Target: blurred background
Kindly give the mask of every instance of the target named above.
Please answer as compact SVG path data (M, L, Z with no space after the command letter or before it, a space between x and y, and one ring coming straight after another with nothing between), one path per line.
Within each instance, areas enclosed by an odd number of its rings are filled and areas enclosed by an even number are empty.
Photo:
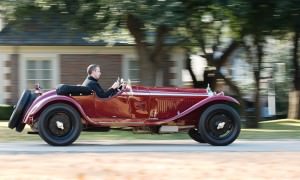
M95 63L101 66L102 75L100 80L104 87L108 87L119 77L126 79L130 78L133 84L149 86L164 86L205 88L209 85L215 91L223 91L227 94L238 99L241 104L241 114L246 126L256 128L262 120L285 118L300 119L300 67L299 53L300 31L300 0L294 0L187 0L50 0L7 0L0 2L0 105L0 111L1 119L8 119L13 105L17 103L18 98L24 89L34 89L34 84L39 83L45 91L54 88L59 84L81 84L86 76L86 67L90 64Z

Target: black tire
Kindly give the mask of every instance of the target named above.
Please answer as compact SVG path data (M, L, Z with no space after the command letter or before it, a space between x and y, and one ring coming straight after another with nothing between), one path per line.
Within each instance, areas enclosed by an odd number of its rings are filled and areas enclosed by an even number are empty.
M32 95L30 91L31 90L24 90L10 118L8 123L8 127L12 129L13 129L18 126L21 122L23 118L24 113L28 105Z
M201 135L198 131L197 129L193 128L192 128L188 131L188 135L194 140L200 143L206 143L206 141L204 141Z
M58 104L53 104L46 108L41 114L38 119L38 129L40 137L49 144L55 146L64 146L72 144L80 135L82 129L81 118L79 114L72 106L66 104L60 103L56 103ZM64 126L60 129L59 127L58 123L62 124Z
M18 132L22 132L24 129L26 124L22 122L20 122L16 127L15 131L16 130Z
M224 104L217 104L211 106L204 111L200 118L199 127L200 132L203 139L203 140L212 145L219 146L224 146L232 143L239 136L241 125L240 121L240 117L238 113L235 109L228 105Z
M24 110L24 114L25 113L30 106L36 98L38 96L35 94L31 93L31 94L25 109ZM24 129L26 124L22 122L22 121L21 119L17 125L15 130L18 132L22 132ZM23 117L24 115L23 113Z

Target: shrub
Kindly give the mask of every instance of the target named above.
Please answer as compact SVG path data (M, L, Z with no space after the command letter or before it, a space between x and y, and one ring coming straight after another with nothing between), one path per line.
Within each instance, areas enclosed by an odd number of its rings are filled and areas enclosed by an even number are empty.
M0 120L8 120L10 117L13 111L13 107L9 105L6 105L0 104Z

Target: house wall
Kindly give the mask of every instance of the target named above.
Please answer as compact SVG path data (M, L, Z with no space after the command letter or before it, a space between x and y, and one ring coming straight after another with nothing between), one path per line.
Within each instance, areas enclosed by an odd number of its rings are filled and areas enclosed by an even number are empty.
M5 64L7 60L7 55L5 54L0 54L0 104L2 104L6 98L8 96L4 93L5 91L6 82L5 75L5 70L7 69L5 65Z
M25 87L24 77L25 77L25 62L27 58L31 58L48 57L53 60L54 68L54 73L58 75L53 80L53 87L59 83L74 84L81 84L86 76L86 68L88 65L93 63L100 64L102 73L101 84L104 88L108 88L116 80L118 76L122 77L126 80L129 76L128 71L128 63L129 59L137 59L136 53L134 47L130 46L109 47L89 46L0 46L0 65L1 69L0 76L2 86L0 90L1 95L0 99L0 103L15 104ZM169 86L182 86L182 78L181 72L184 62L184 51L180 49L176 48L170 54L170 61L166 63L166 68L162 74L167 75L167 79L163 79L164 83Z
M9 93L10 94L6 96L5 102L8 104L16 104L17 100L18 99L20 94L19 93L19 55L17 54L10 54L8 59L5 64L6 67L9 71L5 73L5 77L8 81L9 80L5 87L5 93Z
M82 84L87 75L86 69L89 64L99 64L101 68L101 86L106 89L110 87L115 80L116 82L117 76L122 77L122 55L114 54L108 55L110 54L61 54L60 57L61 79L61 83L66 84Z
M52 74L53 72L51 88L55 88L60 82L60 67L59 63L60 59L59 58L59 54L53 53L41 52L31 53L23 52L25 53L20 53L18 59L19 61L18 66L23 68L18 68L19 76L18 75L19 84L18 82L19 88L18 86L19 92L18 90L19 96L23 91L25 89L32 89L35 87L26 87L25 77L27 77L26 66L26 64L28 60L33 60L37 61L48 60L51 62L51 67L53 67Z
M3 83L4 79L4 73L2 73L4 68L5 55L0 55L0 105L3 101L4 103L4 93L3 95L4 91L4 85L3 87L4 81Z

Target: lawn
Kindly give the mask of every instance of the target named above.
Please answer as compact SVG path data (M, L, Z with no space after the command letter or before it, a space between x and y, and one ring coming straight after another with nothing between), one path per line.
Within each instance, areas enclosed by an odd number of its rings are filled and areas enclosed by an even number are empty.
M300 120L283 119L283 120L265 121L259 122L260 128L258 129L250 129L242 128L241 133L238 139L250 139L254 140L265 139L300 139ZM157 140L180 139L190 139L186 133L164 134L160 135L150 134L135 134L131 132L125 131L121 131L113 130L109 132L82 132L79 140L113 140L118 139L129 140L134 139ZM37 135L31 135L26 132L30 130L26 125L25 130L21 133L12 130L7 127L7 122L3 121L0 124L0 141L4 142L11 141L25 141L40 140L40 137Z
M258 129L242 129L241 133L239 137L239 138L244 139L300 139L300 120L287 119L283 119L281 120L263 121L259 123L260 128Z

